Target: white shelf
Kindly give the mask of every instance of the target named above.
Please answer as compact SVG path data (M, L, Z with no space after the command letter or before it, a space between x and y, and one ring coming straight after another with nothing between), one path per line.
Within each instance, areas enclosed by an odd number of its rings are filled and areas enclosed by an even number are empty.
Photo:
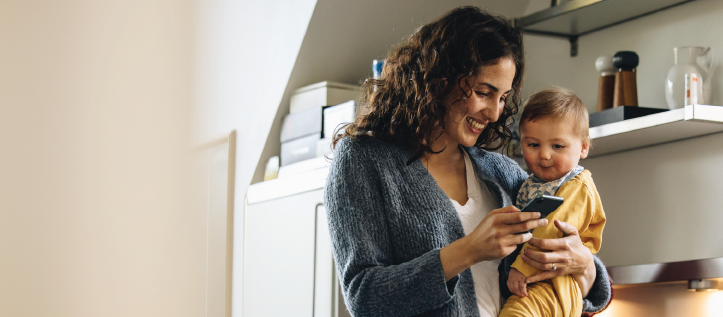
M595 157L658 144L696 137L719 132L723 132L723 107L706 105L691 105L684 108L672 110L590 128L590 135L593 144L589 157Z

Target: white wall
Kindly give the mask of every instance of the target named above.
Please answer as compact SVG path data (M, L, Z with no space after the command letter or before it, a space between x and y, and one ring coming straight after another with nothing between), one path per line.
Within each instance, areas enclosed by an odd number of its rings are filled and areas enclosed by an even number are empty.
M723 2L715 0L698 0L580 37L577 57L569 57L570 44L566 39L526 34L525 41L527 58L527 74L524 87L526 96L552 85L564 86L576 92L591 111L595 111L599 73L595 69L595 60L602 55L612 55L618 51L629 50L636 51L640 58L640 64L637 70L637 81L639 105L643 107L660 108L667 108L664 91L664 85L667 73L674 63L673 48L677 46L705 46L713 48L715 62L720 65L723 54L723 38L719 33L723 28L720 19L723 8ZM713 103L722 104L723 70L719 68L714 75Z
M143 0L113 1L91 0L35 1L0 1L0 255L0 316L202 316L204 312L205 243L203 214L187 209L186 178L188 168L184 159L189 149L188 113L191 103L192 25L192 2L173 0Z
M316 3L312 0L244 1L208 0L198 2L195 8L196 32L193 126L193 144L202 144L226 135L233 130L237 130L237 140L234 236L233 315L241 316L241 281L243 253L244 198L279 106Z
M634 215L641 221L654 221L661 232L646 232L638 234L646 237L643 241L650 242L657 237L669 239L642 251L630 244L623 250L602 249L600 254L603 261L607 257L613 265L676 261L723 256L723 247L713 242L722 238L709 225L723 220L716 211L715 192L723 170L718 162L723 159L723 147L717 146L723 139L723 133L709 136L585 160L581 162L595 174L596 183L611 217L606 233L610 241L620 245L636 230L636 224L623 221L616 223L614 215L619 214L627 220ZM644 107L667 108L664 92L664 84L668 69L673 65L673 47L687 45L709 46L713 48L715 63L721 63L720 54L723 49L723 38L716 35L723 31L723 24L718 23L723 13L723 1L702 0L685 4L581 37L578 57L570 57L568 41L547 37L526 35L526 48L528 56L528 71L526 75L525 94L529 95L550 85L558 85L570 88L582 98L591 112L595 112L598 75L593 65L599 55L612 54L620 50L632 50L637 52L641 61L637 71L639 104ZM722 104L723 75L719 68L713 75L713 104ZM697 239L698 243L691 245L684 232L707 232L707 239ZM656 214L664 214L666 218L650 219Z
M719 202L720 180L723 175L723 133L584 160L580 163L592 171L608 217L600 257L610 265L618 265L678 261L723 256L723 246L719 243L723 237L719 225L723 220ZM581 37L579 41L579 56L569 57L569 43L564 39L526 35L525 41L528 58L528 69L524 88L526 96L551 85L558 85L570 88L578 94L592 112L596 106L598 75L594 65L596 57L622 50L635 50L641 58L637 72L639 105L644 107L667 108L663 87L667 72L673 64L673 46L712 46L716 63L720 64L723 51L723 25L720 21L723 16L723 1L698 0ZM721 297L686 292L685 287L652 284L617 291L609 312L600 316L634 316L645 315L668 316L688 315L703 316L719 316L721 307L714 303ZM719 67L713 78L713 104L723 105L723 75Z
M343 0L319 0L314 8L314 12L289 79L285 92L251 183L262 182L267 159L280 153L280 131L283 118L289 111L289 102L291 93L298 88L323 81L331 81L356 85L365 79L372 76L372 60L384 58L390 49L412 33L423 24L430 22L453 8L464 5L474 5L507 17L520 16L527 6L529 0L509 0L505 1L485 0L448 0L444 1L428 0L367 0L363 1Z

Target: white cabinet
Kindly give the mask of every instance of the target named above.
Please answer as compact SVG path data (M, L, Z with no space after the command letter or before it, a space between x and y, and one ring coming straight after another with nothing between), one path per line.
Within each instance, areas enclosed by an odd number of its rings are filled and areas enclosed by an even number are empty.
M285 178L252 185L247 193L247 204L245 208L242 305L243 316L299 316L332 317L343 316L346 312L339 290L331 250L331 244L323 201L323 187L328 168L322 168L317 170Z

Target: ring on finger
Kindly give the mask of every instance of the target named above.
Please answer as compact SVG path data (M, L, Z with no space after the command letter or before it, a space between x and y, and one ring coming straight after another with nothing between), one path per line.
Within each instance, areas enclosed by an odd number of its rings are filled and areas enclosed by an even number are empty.
M551 271L555 271L557 268L555 263L552 263L552 266Z

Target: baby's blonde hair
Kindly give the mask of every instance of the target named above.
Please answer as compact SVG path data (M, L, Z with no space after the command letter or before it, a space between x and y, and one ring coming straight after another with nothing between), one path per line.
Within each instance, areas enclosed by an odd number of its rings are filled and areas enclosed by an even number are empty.
M526 102L523 108L520 121L521 132L526 122L547 118L552 118L557 121L566 118L572 118L575 123L574 130L584 142L590 144L589 131L589 117L587 109L581 100L571 91L567 89L559 87L552 87L533 94Z

